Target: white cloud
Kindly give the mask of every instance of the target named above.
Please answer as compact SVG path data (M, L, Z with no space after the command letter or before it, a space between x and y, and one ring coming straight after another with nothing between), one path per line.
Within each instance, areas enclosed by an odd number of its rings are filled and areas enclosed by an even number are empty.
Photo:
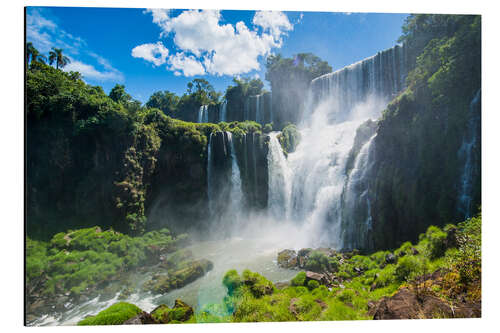
M270 31L273 36L276 40L280 40L282 34L288 31L293 30L293 25L289 21L287 16L283 12L275 11L260 11L255 14L253 20L253 24L261 27L266 31Z
M191 73L206 73L216 75L237 75L260 69L259 57L268 56L273 48L281 47L283 34L293 29L293 25L289 22L287 16L281 12L257 12L253 20L254 26L263 28L260 33L257 29L251 30L241 21L235 24L221 24L221 11L213 10L187 10L175 17L171 17L169 10L155 9L150 9L145 12L152 14L153 20L162 30L161 37L167 37L172 36L175 47L181 52L172 55L168 61L170 70L173 70L175 75Z
M177 76L181 75L181 71L184 76L205 75L205 70L202 64L198 61L192 56L186 56L183 52L175 54L177 55L170 57L169 62L169 69L174 71L174 74Z
M108 80L116 81L120 81L120 82L124 80L123 75L119 72L115 70L101 71L97 70L94 66L87 64L81 62L77 60L73 60L62 69L67 72L73 71L80 72L84 78L88 79L92 79L98 81L110 81Z
M165 48L161 41L160 41L155 44L150 43L137 46L132 50L132 56L136 58L141 58L153 63L155 66L159 66L165 63L169 53L169 49Z
M85 79L91 79L99 81L112 80L121 81L125 80L123 74L112 66L108 60L88 49L87 44L82 38L73 35L61 29L53 19L48 18L50 15L50 11L43 8L28 8L26 15L26 31L27 41L32 43L40 52L46 55L50 51L52 47L62 48L64 54L70 58L71 62L62 69L68 71L77 71L81 73ZM93 65L85 63L76 57L81 58L82 54L94 59L94 61L103 68L100 70Z

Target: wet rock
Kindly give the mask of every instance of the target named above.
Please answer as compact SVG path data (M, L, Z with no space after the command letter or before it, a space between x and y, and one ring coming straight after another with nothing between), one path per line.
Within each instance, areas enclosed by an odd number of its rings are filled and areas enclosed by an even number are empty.
M159 322L154 319L149 313L142 311L144 312L142 312L136 316L124 322L123 325L133 325L152 324L158 324Z
M166 274L155 274L152 279L144 284L144 289L157 294L165 293L171 290L180 288L194 281L202 276L213 268L213 263L205 259L189 261L182 266L184 267L177 270L170 271Z
M328 282L328 281L324 274L322 274L310 271L306 271L306 282L310 280L314 280L320 283L321 284L327 284Z
M386 255L385 259L385 263L388 264L395 264L396 262L396 258L394 254L392 253L390 253Z
M277 262L278 262L278 266L285 268L293 268L297 266L298 262L297 257L297 253L293 250L286 249L278 253L278 257Z

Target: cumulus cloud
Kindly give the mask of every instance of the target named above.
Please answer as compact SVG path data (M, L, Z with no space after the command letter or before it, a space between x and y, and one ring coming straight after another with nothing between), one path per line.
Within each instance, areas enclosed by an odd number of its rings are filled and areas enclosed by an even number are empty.
M281 36L284 32L292 30L293 28L292 24L289 21L287 16L283 12L275 11L260 11L255 14L253 20L253 24L261 27L266 31L270 31L273 36L276 40L280 40Z
M187 56L181 52L169 58L169 69L174 71L174 75L181 75L181 72L185 76L205 75L205 70L202 64L198 61L192 56Z
M160 41L155 44L150 43L137 46L132 50L132 56L136 58L141 58L148 61L152 62L155 66L159 66L165 63L169 52L167 48L163 45L161 41Z
M62 69L68 71L79 71L85 79L91 79L99 81L113 80L120 81L124 80L123 74L112 66L108 60L94 52L88 49L87 44L82 38L75 36L60 28L54 19L50 19L50 10L42 8L28 8L26 15L26 29L27 41L32 43L40 52L46 54L50 51L52 47L62 48L64 53L70 58L71 62ZM85 55L92 60L103 69L97 69L94 65L85 63L80 58Z
M84 78L91 79L98 81L109 81L107 80L116 81L123 81L123 75L119 72L115 70L107 70L101 71L97 70L94 66L81 62L77 60L71 60L71 62L62 69L67 72L73 71L80 72Z
M257 12L252 22L256 29L250 29L242 20L234 25L221 23L222 16L219 10L187 10L172 18L170 11L161 9L148 9L145 13L151 13L153 20L161 29L160 37L172 38L174 45L178 52L167 60L169 65L167 68L174 71L177 76L182 73L187 76L207 74L220 75L237 75L260 69L259 57L269 55L272 49L281 47L283 36L294 27L283 12ZM258 31L258 27L262 27L262 31Z

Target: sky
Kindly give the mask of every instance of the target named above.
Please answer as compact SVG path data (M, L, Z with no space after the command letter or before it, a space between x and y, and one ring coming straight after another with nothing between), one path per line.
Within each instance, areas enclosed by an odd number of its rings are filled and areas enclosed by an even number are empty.
M107 94L115 84L123 84L131 96L144 104L155 91L168 90L180 95L186 92L187 83L196 78L203 78L209 81L217 91L224 92L234 77L260 78L269 90L269 84L265 79L265 64L267 56L275 54L291 57L298 53L310 52L327 61L336 70L373 55L396 44L404 21L408 14L266 11L220 10L185 10L121 8L43 7L28 7L26 11L26 41L31 43L46 56L52 47L62 48L64 53L72 61L63 70L80 72L88 84L102 86Z

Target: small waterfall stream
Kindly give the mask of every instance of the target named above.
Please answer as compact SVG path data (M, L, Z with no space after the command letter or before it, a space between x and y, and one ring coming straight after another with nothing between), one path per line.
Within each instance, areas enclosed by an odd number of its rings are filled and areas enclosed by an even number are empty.
M464 166L460 181L459 190L459 209L465 218L471 218L472 204L473 178L475 171L476 173L473 153L477 149L478 139L478 131L477 129L480 124L481 119L480 114L480 110L477 109L481 98L481 89L479 89L474 96L469 107L469 120L467 126L467 128L462 145L459 151L459 156L464 162Z

